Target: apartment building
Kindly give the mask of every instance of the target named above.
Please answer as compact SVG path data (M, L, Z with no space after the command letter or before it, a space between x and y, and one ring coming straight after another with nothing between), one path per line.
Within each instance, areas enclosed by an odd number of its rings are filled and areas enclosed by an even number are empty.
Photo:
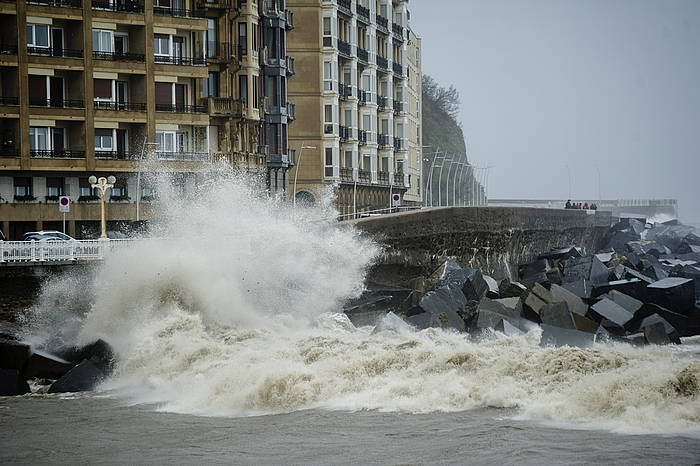
M79 237L93 234L100 215L95 195L86 179L91 175L117 177L117 183L108 196L110 221L119 225L149 219L158 195L144 182L137 193L136 173L142 157L159 159L159 170L173 173L173 183L184 193L195 183L199 173L219 159L261 176L272 190L284 190L290 163L286 139L290 105L277 105L278 114L266 115L265 77L269 68L285 78L291 74L287 59L273 62L263 48L264 34L271 29L269 47L286 57L285 34L293 25L282 0L0 0L0 227L10 240L34 229L59 229L62 224L56 201L60 195L70 196L74 204L68 216L67 233Z
M390 207L393 194L400 194L402 204L419 203L421 170L419 140L412 139L414 134L420 134L419 124L420 104L420 88L409 89L409 83L420 83L420 61L416 60L408 67L410 34L408 0L289 0L288 7L295 15L297 27L289 36L289 49L303 78L290 82L290 96L303 118L290 128L289 142L299 155L292 177L296 177L297 185L289 187L299 201L315 202L329 184L338 184L336 207L344 214ZM420 41L411 42L412 49L420 48Z

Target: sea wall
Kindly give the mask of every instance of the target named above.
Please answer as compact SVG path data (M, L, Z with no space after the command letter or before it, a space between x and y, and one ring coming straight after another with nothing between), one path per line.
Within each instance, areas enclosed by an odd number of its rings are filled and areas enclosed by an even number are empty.
M400 284L435 268L447 259L453 259L467 267L478 268L498 278L517 278L517 265L531 260L554 247L571 244L593 251L599 249L612 220L610 212L603 212L517 207L443 207L360 219L349 222L385 246L384 252L371 272L369 279L383 283Z

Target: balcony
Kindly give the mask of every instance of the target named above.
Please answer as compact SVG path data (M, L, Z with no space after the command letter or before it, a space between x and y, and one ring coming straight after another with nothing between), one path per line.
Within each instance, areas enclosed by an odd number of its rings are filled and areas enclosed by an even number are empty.
M85 150L56 149L51 150L30 150L31 157L38 158L77 158L75 159L85 158Z
M388 27L388 23L389 23L387 18L379 15L377 15L376 18L377 25L377 29L386 34L390 33L389 32Z
M404 111L404 102L399 102L401 101L394 100L393 105L394 109L394 113L403 113Z
M18 48L16 44L10 44L0 43L0 55L16 55L18 52Z
M211 10L227 10L234 9L236 5L236 0L199 0L197 3L197 8L200 10L208 9Z
M206 58L208 63L213 64L227 65L232 63L236 58L237 54L233 53L235 46L226 42L210 41L207 45L207 56Z
M404 74L403 66L399 63L395 62L392 63L393 70L396 75L403 76Z
M341 142L345 142L349 140L351 138L352 134L352 130L350 127L346 126L340 126L339 135L340 133L340 140Z
M115 52L93 51L93 57L100 60L123 61L137 62L144 63L145 61L145 55L141 54L126 52Z
M346 100L353 95L352 90L352 86L347 85L342 83L339 83L339 95L340 99L342 99Z
M351 47L349 43L344 41L340 39L337 39L338 52L349 57L351 56Z
M367 170L358 170L358 181L368 183L372 182L371 181L371 172Z
M404 173L399 171L394 173L394 184L399 185L404 185Z
M67 49L63 48L43 47L38 47L29 46L27 49L28 54L35 55L51 56L55 57L76 58L83 58L83 50Z
M146 111L146 103L118 102L94 101L94 106L95 110L103 110L126 111Z
M294 120L296 119L295 108L295 104L290 102L287 102L286 106L287 110L287 116L289 120Z
M341 167L340 170L340 179L343 181L353 181L353 169L351 168Z
M92 9L97 10L104 10L117 12L134 13L144 13L144 6L137 0L92 0Z
M204 57L192 57L176 56L154 55L154 62L158 64L168 64L188 66L206 66L206 61Z
M367 142L367 131L363 130L358 130L358 140L360 145L365 145Z
M367 8L363 6L358 3L356 6L356 10L358 15L358 19L366 23L367 24L369 24L370 20L370 10Z
M30 98L29 105L33 107L40 107L63 108L84 108L84 101L75 99L42 99Z
M388 71L388 59L379 55L376 55L376 60L377 66L381 69L385 71Z
M404 39L404 28L400 25L396 23L392 23L392 29L393 37L401 41L405 40Z
M204 18L206 12L202 10L180 9L164 7L154 7L153 10L154 15L163 16L177 17L192 18Z
M358 95L359 105L365 105L370 99L369 92L362 90L358 90Z
M156 111L163 112L191 113L207 113L207 109L205 106L195 105L168 104L167 104L155 104Z
M378 177L378 183L382 185L389 185L389 172L384 171L380 171L377 173Z
M129 153L114 151L107 151L95 150L95 156L102 159L123 160L133 160L141 158L141 154L133 153Z
M397 151L405 149L403 139L396 137L398 138L394 138L393 144L394 148L394 150L398 150Z
M0 96L0 106L18 106L19 104L19 99L18 97L6 96Z
M208 106L209 114L213 116L221 116L239 118L243 118L243 111L244 107L242 101L236 99L228 98L208 97Z
M351 8L351 0L337 0L338 7L339 11L349 16L353 16L353 14Z
M383 96L379 96L378 94L377 98L377 102L379 109L384 109L388 107L388 98Z
M156 151L157 158L161 160L169 160L192 161L208 161L210 158L208 152L176 152Z
M36 5L57 7L68 8L82 8L81 0L27 0L27 5Z
M380 133L377 136L378 146L381 148L385 148L390 146L390 136L386 134Z
M287 55L286 60L286 65L288 73L291 76L295 74L295 61L293 57Z
M357 48L357 53L358 59L366 64L370 63L369 62L369 52L365 49L358 47Z

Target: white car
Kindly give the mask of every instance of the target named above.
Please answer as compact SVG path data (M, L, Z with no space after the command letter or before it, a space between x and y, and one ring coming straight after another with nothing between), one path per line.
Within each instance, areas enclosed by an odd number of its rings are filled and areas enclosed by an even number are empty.
M75 239L64 233L54 230L41 230L43 231L31 232L25 233L22 238L22 241L76 241Z

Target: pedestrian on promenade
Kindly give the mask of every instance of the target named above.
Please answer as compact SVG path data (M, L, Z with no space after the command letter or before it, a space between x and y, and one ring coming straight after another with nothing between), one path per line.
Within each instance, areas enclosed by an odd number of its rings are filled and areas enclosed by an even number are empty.
M565 205L565 209L571 209L572 207L572 205L571 200L567 200L566 204Z
M584 203L582 208L584 209L582 210L588 210L589 208L587 201L586 203Z

